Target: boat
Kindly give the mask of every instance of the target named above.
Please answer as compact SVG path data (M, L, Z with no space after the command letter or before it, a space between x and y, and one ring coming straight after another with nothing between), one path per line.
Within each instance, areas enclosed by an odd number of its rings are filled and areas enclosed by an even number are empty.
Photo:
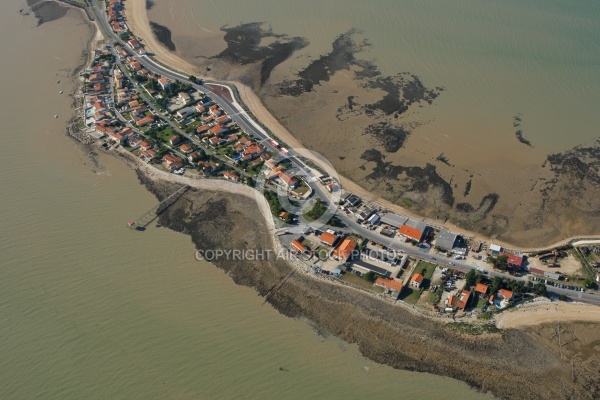
M63 94L63 93L62 89L59 93L59 94Z
M62 81L58 80L56 82L57 84L61 82Z

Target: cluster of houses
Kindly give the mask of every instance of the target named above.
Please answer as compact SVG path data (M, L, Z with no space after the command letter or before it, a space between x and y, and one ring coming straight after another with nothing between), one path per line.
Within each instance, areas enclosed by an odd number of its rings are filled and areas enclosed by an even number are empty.
M113 31L120 36L131 33L124 21L122 12L123 10L123 4L122 0L109 0L107 7L107 19ZM145 47L135 38L130 38L127 42L127 44L132 50L141 55L146 54Z

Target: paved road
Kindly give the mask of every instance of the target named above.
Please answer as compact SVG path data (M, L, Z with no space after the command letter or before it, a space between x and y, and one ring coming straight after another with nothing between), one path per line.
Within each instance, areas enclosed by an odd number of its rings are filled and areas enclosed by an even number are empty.
M92 0L91 4L97 20L113 45L119 43L136 60L147 69L166 78L190 84L195 89L203 92L213 99L244 131L259 141L269 150L275 152L281 151L269 142L269 136L257 123L252 120L241 107L220 94L216 93L205 85L192 83L187 79L188 77L164 67L146 55L139 55L131 50L128 45L113 32L106 18L106 14L99 9L96 1ZM437 263L444 266L466 270L478 268L463 261L447 259L429 255L421 249L410 245L404 245L378 233L367 229L343 213L335 214L350 228L361 236L407 254ZM548 292L567 295L577 300L600 305L600 298L596 294L576 292L547 285ZM327 202L330 196L318 182L308 182L316 196ZM312 175L310 168L300 161L297 154L290 151L289 157L295 167ZM505 274L492 271L488 275L520 280L527 280L527 277L515 277ZM179 133L196 143L196 140L171 123L169 118L163 116ZM450 262L454 263L451 267Z

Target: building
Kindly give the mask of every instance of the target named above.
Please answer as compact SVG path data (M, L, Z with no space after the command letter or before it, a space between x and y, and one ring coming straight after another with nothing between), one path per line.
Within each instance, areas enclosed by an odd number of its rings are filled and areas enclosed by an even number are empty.
M429 229L428 225L423 221L416 221L409 219L399 228L399 233L409 239L414 240L420 243L424 240Z
M180 92L178 95L179 99L186 104L191 100L190 96L188 94L184 92Z
M339 246L334 249L332 255L335 259L346 261L352 254L356 247L356 243L352 240L346 237Z
M298 179L293 176L291 176L286 173L282 171L279 171L277 175L280 181L286 185L284 186L290 187L288 188L293 188L297 186L297 180Z
M498 291L498 295L500 295L503 299L508 300L512 300L514 296L513 292L509 290L505 289L501 289L499 290Z
M164 78L161 78L157 81L162 90L166 90L169 86L170 85L170 81L168 79Z
M500 245L490 244L489 249L492 255L498 255L502 252L502 248Z
M145 151L150 149L154 146L152 144L146 141L142 141L140 144L140 146L141 150Z
M210 132L216 135L221 135L226 133L230 131L229 130L226 126L219 124L210 128Z
M306 245L305 247L302 243L295 239L295 240L292 241L291 244L292 249L294 249L302 253L305 253L307 250Z
M447 251L451 251L456 245L458 240L458 234L456 234L444 229L442 229L436 236L435 245L440 248Z
M379 224L380 220L380 219L379 215L375 213L368 218L367 223L372 226L375 226Z
M391 272L385 269L378 266L372 264L363 260L354 261L352 266L352 270L362 275L370 272L380 275L386 278L391 277Z
M388 294L390 294L394 299L398 298L403 287L403 284L397 280L378 277L375 282L375 285L384 288Z
M489 286L485 284L481 283L478 283L476 286L475 291L483 296L487 295L489 288Z
M181 152L186 153L184 154L188 154L194 151L193 147L190 144L186 143L180 147Z
M139 127L147 125L153 122L154 120L155 119L151 116L147 116L147 117L142 118L135 121L136 125Z
M169 141L171 145L176 145L182 141L181 137L178 135L172 135L174 136L170 137Z
M337 241L338 237L333 231L329 230L322 233L319 238L322 243L330 246L334 246L335 242Z
M409 284L411 288L415 289L419 289L420 288L422 284L424 279L423 275L417 273L412 276Z
M403 225L408 221L408 218L394 213L387 213L381 217L381 223L393 226L397 228L399 228Z
M519 254L516 254L506 253L507 259L507 265L510 267L514 268L521 269L523 265L524 259L523 255Z
M187 107L177 111L177 116L180 118L185 118L195 114L196 113L196 109L192 107Z
M227 171L225 171L224 174L225 179L231 180L232 181L237 182L239 181L239 177L237 174Z
M467 307L470 299L471 292L466 290L463 290L460 295L457 302L456 307L464 311Z
M177 157L172 154L168 153L167 153L162 158L164 166L172 171L175 170L182 168L182 161Z

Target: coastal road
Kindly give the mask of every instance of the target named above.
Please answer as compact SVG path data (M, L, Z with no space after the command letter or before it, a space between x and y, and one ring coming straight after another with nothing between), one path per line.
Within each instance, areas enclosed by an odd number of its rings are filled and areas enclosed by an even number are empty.
M106 18L106 14L99 8L96 1L92 0L91 3L93 11L99 24L112 45L119 44L136 60L147 69L155 73L172 80L177 80L189 84L195 89L203 92L213 99L244 131L262 143L269 150L279 153L280 149L270 143L268 134L246 113L241 106L222 95L215 92L205 85L192 83L188 80L188 76L165 67L146 55L140 55L136 53L122 40L113 32ZM368 230L353 219L342 213L336 215L349 227L359 235L375 242L381 243L395 250L402 251L407 254L437 263L441 265L464 270L476 269L477 267L458 260L452 260L438 259L411 245L402 245L385 236L373 231ZM596 294L577 292L547 285L548 292L566 295L576 300L600 305L600 299ZM327 203L330 197L317 182L308 182L317 196ZM306 171L312 171L298 159L298 155L290 151L289 157L296 167ZM515 277L490 270L489 275L493 277L497 276L512 279L526 280L526 277ZM177 128L178 132L189 138L188 134ZM223 84L213 83L225 87L229 87ZM169 123L170 119L163 116Z

